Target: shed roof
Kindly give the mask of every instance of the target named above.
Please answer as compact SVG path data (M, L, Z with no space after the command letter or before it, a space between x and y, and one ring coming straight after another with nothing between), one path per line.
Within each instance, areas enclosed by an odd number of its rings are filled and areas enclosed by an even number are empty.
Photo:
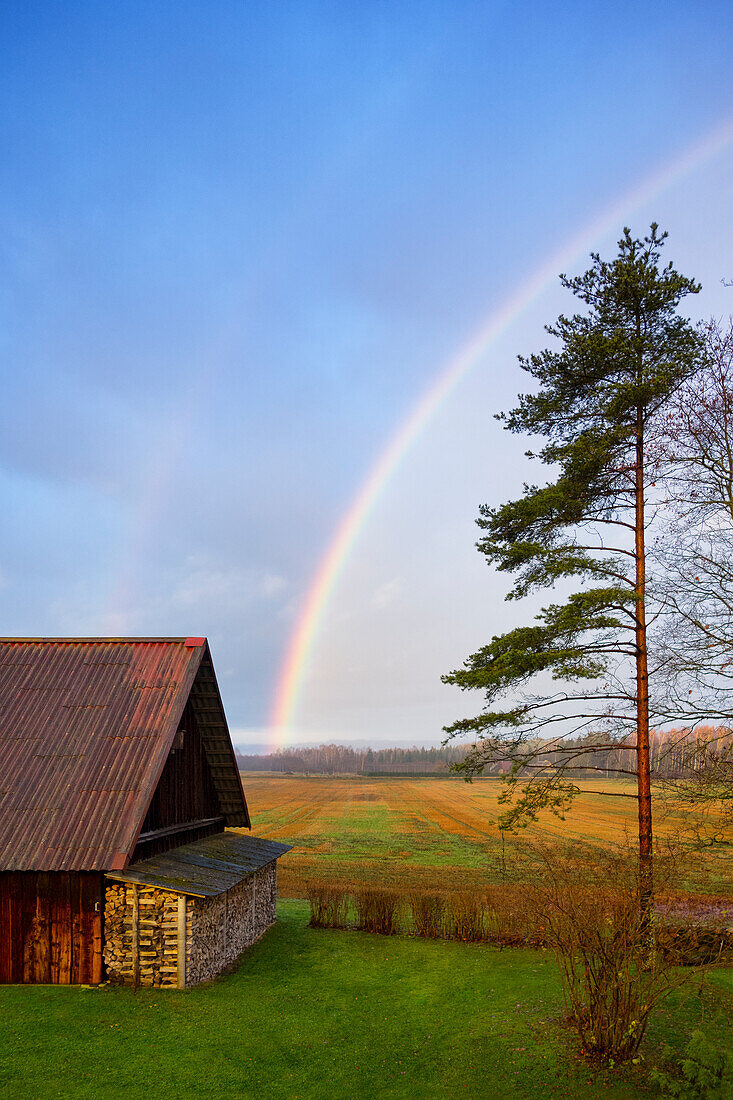
M151 886L181 894L203 897L216 896L236 885L253 872L272 862L291 849L290 845L255 837L244 836L226 831L132 864L123 872L113 871L107 872L107 877L113 880Z
M0 870L105 870L124 867L130 858L189 696L194 707L221 810L228 825L249 827L249 818L206 638L94 639L37 639L0 639Z

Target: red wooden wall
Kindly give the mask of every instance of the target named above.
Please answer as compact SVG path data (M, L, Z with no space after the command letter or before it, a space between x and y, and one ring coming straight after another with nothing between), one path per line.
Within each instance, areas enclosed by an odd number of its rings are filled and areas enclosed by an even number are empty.
M103 979L102 949L103 876L99 873L55 872L1 872L0 877L0 983L97 984Z

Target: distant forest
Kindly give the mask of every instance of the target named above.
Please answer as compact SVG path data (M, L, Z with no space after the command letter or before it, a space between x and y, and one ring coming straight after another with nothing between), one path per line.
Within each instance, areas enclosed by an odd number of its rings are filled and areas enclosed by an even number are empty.
M316 774L415 775L447 775L452 764L461 762L465 755L467 746L456 745L438 748L414 747L410 748L356 749L350 746L331 744L308 748L289 749L266 755L245 755L237 752L237 761L241 771L269 771Z
M357 749L350 746L332 744L309 748L295 748L264 755L236 754L240 771L260 771L305 774L361 774L367 776L449 776L451 766L462 761L470 745L450 745L438 748L417 748ZM733 731L724 727L698 727L695 731L676 729L650 732L651 767L653 775L660 777L682 776L695 769L713 744L718 750L733 741ZM611 777L625 773L636 766L629 758L634 745L632 737L615 741L612 747L601 748L583 758L583 767L573 771L574 778ZM563 757L573 745L579 749L606 742L598 734L590 734L582 738L563 740ZM561 754L550 749L535 760L535 768L549 766L560 759ZM509 771L510 762L498 760L485 774L499 776Z

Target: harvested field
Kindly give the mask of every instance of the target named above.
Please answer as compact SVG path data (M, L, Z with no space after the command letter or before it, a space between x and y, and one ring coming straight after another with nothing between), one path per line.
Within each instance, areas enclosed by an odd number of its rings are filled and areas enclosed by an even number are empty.
M537 840L551 843L583 840L605 846L634 839L637 828L635 799L617 796L634 793L633 783L616 780L580 781L582 791L564 822L548 813L533 828L503 840L496 824L501 783L484 779L468 784L459 780L410 779L271 775L247 772L243 777L256 835L292 843L294 850L281 860L278 873L280 896L305 897L307 880L318 878L356 883L391 884L406 888L475 888L517 875L527 857L528 841ZM694 892L722 894L729 890L733 868L733 845L695 852L687 883ZM657 838L679 835L685 820L681 814L663 812L657 804L655 827Z

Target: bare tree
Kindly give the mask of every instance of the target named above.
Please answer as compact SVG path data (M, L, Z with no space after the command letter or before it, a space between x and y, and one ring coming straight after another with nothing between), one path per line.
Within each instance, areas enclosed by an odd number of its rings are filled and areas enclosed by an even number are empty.
M682 830L692 835L698 845L729 843L733 834L733 732L730 728L697 726L694 735L676 739L673 748L665 762L665 771L657 780L670 813L678 817L682 809Z
M667 674L669 720L690 722L724 720L733 716L733 321L724 327L712 320L704 329L706 365L682 385L665 411L660 436L661 495L667 510L667 521L653 548L663 596L665 629L659 632L657 658Z
M668 720L686 723L682 765L675 778L664 781L672 795L704 813L717 801L723 809L723 823L733 824L733 743L729 732L733 717L733 319L724 325L714 319L704 327L705 365L681 386L665 410L660 432L661 497L667 509L667 523L653 548L662 598L662 628L658 633L654 658L667 686L665 697ZM721 722L714 733L696 739L693 752L688 730L709 722Z

